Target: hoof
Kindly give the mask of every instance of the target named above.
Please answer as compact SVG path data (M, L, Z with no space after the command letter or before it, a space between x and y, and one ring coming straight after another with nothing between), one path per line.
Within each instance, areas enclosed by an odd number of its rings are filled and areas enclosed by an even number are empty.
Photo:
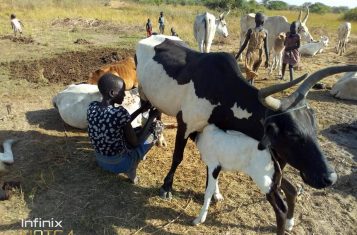
M292 231L294 224L294 218L290 218L292 219L287 219L286 221L285 230L288 231Z
M224 196L223 198L222 194L218 193L220 194L214 194L214 196L213 196L215 201L217 202L222 201L224 200Z
M196 218L196 219L192 221L192 224L195 226L200 225L198 224L202 223L200 219L201 218Z
M162 199L171 200L172 198L172 194L169 190L168 192L166 191L161 187L160 190L160 196Z

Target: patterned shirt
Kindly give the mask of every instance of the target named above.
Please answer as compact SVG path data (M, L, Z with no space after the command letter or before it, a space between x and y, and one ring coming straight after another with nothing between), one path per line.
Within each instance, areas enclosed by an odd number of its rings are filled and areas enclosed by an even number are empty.
M130 120L130 115L126 109L122 106L114 107L111 105L107 107L103 107L100 102L96 101L90 103L89 107L87 111L88 129L88 133L92 144L96 152L108 156L113 156L117 154L128 150L128 144L125 138L124 133L124 127Z

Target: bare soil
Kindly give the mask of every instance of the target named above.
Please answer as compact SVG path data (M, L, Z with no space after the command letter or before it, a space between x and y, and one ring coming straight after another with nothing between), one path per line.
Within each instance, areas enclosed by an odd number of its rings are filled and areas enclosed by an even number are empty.
M19 141L13 146L15 164L8 168L8 173L1 177L1 181L21 181L21 189L15 189L10 200L0 202L0 234L19 234L21 230L21 219L32 219L37 218L62 220L63 229L67 232L73 230L75 234L256 234L275 234L275 218L272 208L250 179L242 173L231 173L225 172L220 175L220 188L225 200L210 206L207 221L202 225L195 227L190 223L198 214L203 201L206 171L193 142L189 141L185 151L184 161L177 171L174 183L174 200L168 201L158 198L158 191L170 166L176 131L174 118L165 116L163 120L168 126L164 132L169 146L165 148L154 147L139 167L138 173L140 180L138 185L131 184L124 175L117 176L103 171L96 165L86 132L69 127L61 119L51 103L51 99L68 84L85 81L89 73L102 65L133 54L134 48L127 50L119 48L98 48L89 46L86 52L68 52L56 55L51 58L29 61L16 60L1 64L0 69L8 71L9 76L0 74L0 143L9 138L15 138ZM303 184L298 172L290 167L286 169L287 177L296 185L302 185L303 192L298 201L295 214L296 225L290 234L353 235L357 230L357 102L334 99L327 90L311 90L308 96L309 103L315 110L319 126L318 137L321 147L339 175L338 182L332 187L321 190L315 190ZM332 45L324 52L313 57L303 57L301 71L296 71L296 76L332 65L344 63L356 63L356 43L350 45L345 56L336 56ZM228 39L223 42L217 40L213 46L213 51L237 51L238 40ZM275 76L271 76L262 68L260 72L262 79L267 76L268 80L258 79L255 86L262 87L280 82ZM331 87L339 76L333 76L322 81ZM285 91L277 96L287 95Z

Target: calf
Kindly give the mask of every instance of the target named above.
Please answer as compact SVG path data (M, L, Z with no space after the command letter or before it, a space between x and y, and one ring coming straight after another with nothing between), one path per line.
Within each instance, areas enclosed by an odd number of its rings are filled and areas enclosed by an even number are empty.
M356 100L357 102L357 72L348 72L350 73L346 73L335 83L330 92L334 97L342 99L351 100Z
M345 52L348 39L350 35L351 29L351 23L347 22L344 22L340 24L338 28L338 39L336 49L337 54L341 55Z
M311 87L326 76L342 72L357 71L357 66L337 66L324 69L311 75L290 96L280 99L275 99L271 95L286 89L304 80L308 75L283 84L279 84L259 90L248 83L241 73L234 57L227 53L200 53L191 49L177 37L158 35L141 40L136 47L137 65L137 72L142 98L148 100L163 113L176 117L178 123L172 165L160 190L160 195L165 198L170 198L171 194L174 174L183 157L184 149L188 139L204 129L209 124L214 124L222 130L233 130L241 132L260 142L260 149L268 148L273 154L282 169L288 163L299 171L304 182L315 188L322 188L332 185L337 180L337 175L328 162L317 141L313 110L309 107L305 98ZM287 182L288 186L284 191L287 198L288 207L286 207L278 189L272 188L267 197L275 212L277 220L277 234L284 234L286 218L291 219L293 215L294 205L291 200L295 195L294 186Z
M91 84L96 85L100 77L104 74L109 72L114 74L120 77L124 80L126 86L126 90L129 90L135 87L138 87L138 83L136 75L136 66L133 57L128 57L118 62L113 64L107 65L101 68L90 74L88 81L88 84Z
M272 74L272 71L276 69L278 69L278 75L281 76L282 70L281 72L282 61L282 57L285 46L284 44L286 36L287 35L283 32L282 32L275 38L274 43L274 44L272 52L272 64L270 68L270 72L268 73Z
M194 226L204 222L207 215L210 202L213 194L216 201L223 200L223 196L220 194L218 184L218 176L221 170L226 171L241 171L250 176L257 185L261 192L268 195L273 187L280 187L284 188L288 186L285 180L281 181L281 172L278 167L278 164L267 149L260 150L258 147L259 142L240 132L234 131L223 131L212 124L205 127L195 140L202 159L207 166L207 185L204 199L204 203L202 207L199 215L193 222ZM286 230L291 231L294 224L294 218L287 219ZM295 201L296 197L294 197L290 200Z
M300 46L299 51L301 55L309 56L313 56L317 54L322 52L324 48L328 46L329 38L326 36L321 36L321 40L317 42L311 42Z

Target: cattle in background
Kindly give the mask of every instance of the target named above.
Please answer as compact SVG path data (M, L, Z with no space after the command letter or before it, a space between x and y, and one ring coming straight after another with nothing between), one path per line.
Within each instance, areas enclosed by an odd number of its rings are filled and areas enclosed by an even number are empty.
M269 74L272 74L273 70L278 69L278 75L281 76L282 72L281 68L282 64L282 57L285 46L284 45L285 40L286 36L285 32L282 32L275 38L274 43L274 44L272 52L272 65L271 63Z
M351 100L356 100L357 102L357 72L348 72L350 73L345 73L333 86L330 92L334 97L342 99Z
M218 19L213 15L207 12L203 14L197 15L194 22L194 26L193 28L194 32L194 36L198 44L199 50L201 52L206 52L206 53L210 52L210 48L216 32L221 35L225 37L228 37L228 32L227 25L225 19L225 17L229 14L229 10L227 14L223 12L218 18Z
M189 137L193 138L209 124L214 124L222 130L234 130L243 133L249 137L259 141L259 149L270 149L276 160L276 167L282 169L288 163L299 171L304 182L315 188L322 188L332 185L337 180L337 175L328 162L318 143L316 135L314 112L308 105L305 97L312 86L325 77L337 73L351 71L357 71L357 66L338 66L324 69L311 75L289 96L280 100L270 96L302 81L307 75L289 82L272 86L259 90L248 83L241 73L234 57L227 53L200 53L191 49L177 37L158 35L140 41L136 46L137 72L141 94L142 98L150 101L152 105L165 114L176 117L178 123L172 163L171 167L160 190L161 197L170 198L175 171L182 160L185 146ZM288 183L280 185L287 199L287 207L277 186L273 187L267 194L267 198L274 209L277 220L277 228L278 234L284 234L286 218L292 221L297 189L284 178L282 179Z
M123 79L126 86L126 90L130 90L131 89L138 86L138 84L136 74L136 67L135 62L133 57L128 57L118 62L108 65L106 65L99 69L89 75L88 84L91 84L96 85L100 77L104 74L109 72L114 74L122 78Z
M311 42L303 45L298 49L301 55L308 56L313 56L317 54L317 53L321 53L325 47L326 48L328 46L329 38L326 36L321 36L321 40L317 42Z
M344 22L340 24L338 28L338 36L336 50L337 54L341 55L345 52L347 43L350 35L351 29L351 23L347 22Z
M268 31L268 48L271 52L274 42L275 38L282 32L286 32L290 31L290 24L284 16L273 16L269 17L266 17L263 27ZM255 28L255 14L253 13L241 16L240 23L241 30L240 35L240 45L244 43L245 36L249 28ZM303 20L301 17L303 12L301 10L297 20L298 28L297 33L307 42L313 41L313 38L309 32L308 28L306 24L309 14L309 10L307 7L307 12Z

